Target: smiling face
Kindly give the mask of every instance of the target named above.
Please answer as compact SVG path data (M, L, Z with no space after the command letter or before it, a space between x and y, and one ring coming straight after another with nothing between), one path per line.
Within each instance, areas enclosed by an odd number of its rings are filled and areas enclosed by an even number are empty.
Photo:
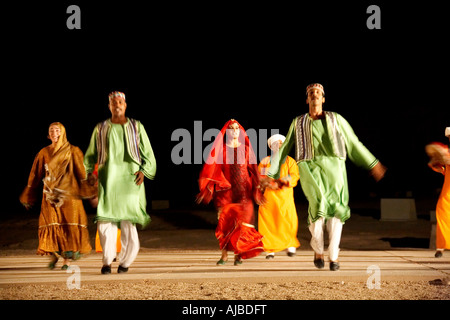
M51 125L49 128L49 138L52 142L52 144L56 144L58 141L61 134L61 130L59 126L57 125Z
M125 112L127 105L124 99L121 97L120 97L117 96L110 99L109 108L114 119L115 118L121 118L125 116Z

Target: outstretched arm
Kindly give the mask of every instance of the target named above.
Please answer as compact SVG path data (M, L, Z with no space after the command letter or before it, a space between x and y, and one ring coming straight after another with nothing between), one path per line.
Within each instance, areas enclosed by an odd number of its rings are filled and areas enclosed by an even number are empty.
M387 169L379 161L362 143L357 137L349 123L341 116L337 114L337 116L339 127L344 137L348 156L351 161L357 165L369 171L373 178L377 181L381 180L384 176Z

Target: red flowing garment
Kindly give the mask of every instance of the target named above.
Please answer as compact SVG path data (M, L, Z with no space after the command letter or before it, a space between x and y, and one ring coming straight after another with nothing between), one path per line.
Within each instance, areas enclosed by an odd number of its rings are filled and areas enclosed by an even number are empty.
M199 182L200 192L198 196L198 202L208 203L213 199L215 206L221 211L215 234L221 250L232 251L243 259L253 258L263 252L262 236L254 227L254 200L258 205L264 200L259 188L259 177L256 158L244 129L236 120L230 120L225 125L215 140L208 159L201 172ZM228 146L224 143L228 130L234 123L238 124L240 129L239 138L240 145L236 148Z

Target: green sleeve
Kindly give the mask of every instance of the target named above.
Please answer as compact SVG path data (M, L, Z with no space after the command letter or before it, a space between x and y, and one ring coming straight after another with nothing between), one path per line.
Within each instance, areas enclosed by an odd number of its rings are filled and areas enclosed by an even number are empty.
M377 158L361 143L350 125L343 117L336 113L339 128L344 138L346 146L348 158L355 164L367 170L371 169L379 162Z
M84 165L86 169L86 173L92 173L95 169L95 165L97 162L98 158L97 145L98 127L96 126L92 134L91 138L90 143L84 157Z
M270 161L271 165L267 174L267 176L275 179L279 179L281 164L283 164L286 158L289 154L291 150L295 143L295 130L297 119L296 117L292 122L285 140L278 153L272 156Z
M146 177L151 180L155 179L156 169L156 162L149 138L143 125L139 122L140 145L139 147L140 151L141 161L140 171L143 172Z

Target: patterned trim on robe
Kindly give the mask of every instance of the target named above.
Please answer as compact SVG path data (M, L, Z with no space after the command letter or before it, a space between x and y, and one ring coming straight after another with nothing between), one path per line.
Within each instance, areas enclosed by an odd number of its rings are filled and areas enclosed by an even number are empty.
M314 151L312 141L311 119L307 113L297 118L296 128L295 133L296 131L296 148L295 157L297 162L307 160L312 160L314 157Z
M66 226L64 225L73 226L79 226L83 228L87 228L89 226L77 223L50 223L50 224L39 226L39 228L44 228L52 226Z
M98 124L98 131L97 144L98 160L99 166L104 164L106 162L107 152L106 153L107 145L107 139L109 132L110 126L108 120L107 120Z
M314 159L314 152L312 132L312 122L308 113L307 113L297 118L296 127L296 148L295 157L297 162L312 160ZM344 159L346 158L346 150L344 138L340 132L337 123L336 115L332 112L324 111L326 121L328 130L330 133L330 138L335 156Z
M340 158L345 159L347 155L346 150L345 142L343 137L339 129L335 113L331 112L325 112L327 123L328 129L332 136L331 139L332 144L335 155Z
M133 119L129 119L129 124L125 124L125 133L127 140L127 145L129 153L133 160L137 162L139 164L141 164L141 158L139 149L140 141L138 122L137 121Z
M131 158L137 163L141 166L141 158L139 148L140 144L139 129L139 121L129 118L129 120L124 126L125 137L127 150ZM98 124L98 134L97 141L98 161L100 167L105 164L107 157L107 139L109 135L110 125L109 120L106 120Z

